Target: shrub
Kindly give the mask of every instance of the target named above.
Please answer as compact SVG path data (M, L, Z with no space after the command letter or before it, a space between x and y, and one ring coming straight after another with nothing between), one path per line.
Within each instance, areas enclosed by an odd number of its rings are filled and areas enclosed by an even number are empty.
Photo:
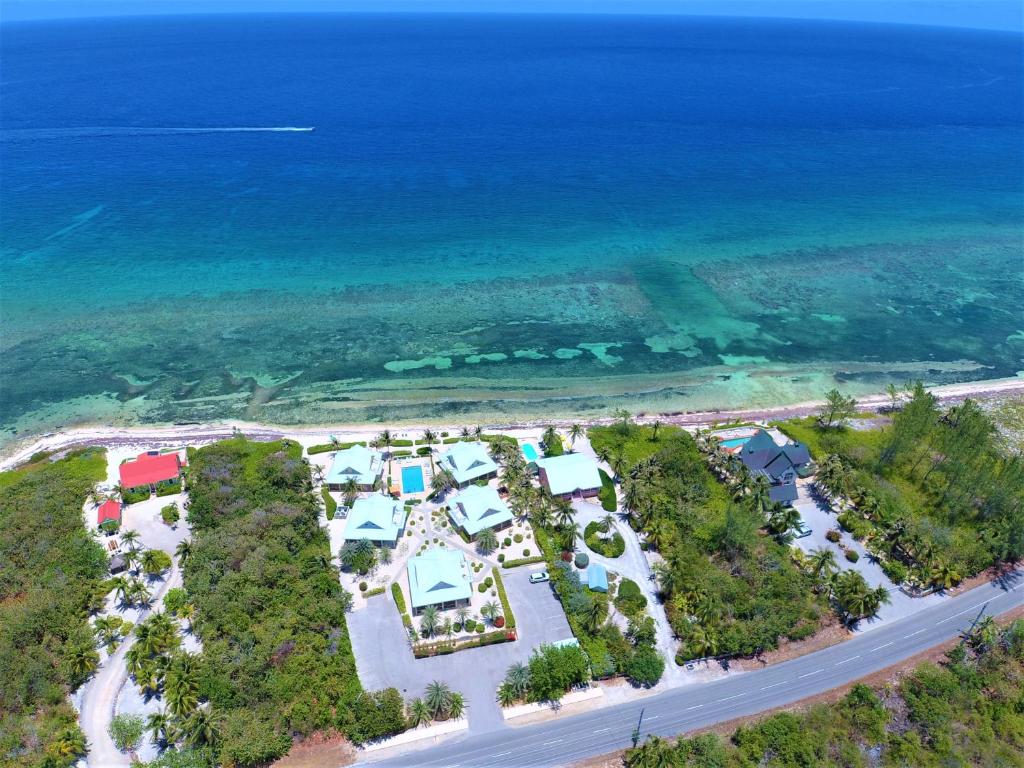
M616 596L614 602L615 605L623 614L630 615L643 611L647 604L647 599L642 593L638 585L632 580L624 578L618 587Z
M578 553L575 557L575 564L577 568L581 569L586 568L589 564L589 556L585 553Z
M599 492L599 499L604 510L610 512L616 511L617 507L617 499L614 484L612 480L603 469L599 469L602 486Z
M337 507L337 503L330 494L330 493L326 485L321 487L321 496L324 502L327 520L332 520L336 513Z
M833 543L839 542L841 538L841 535L839 531L833 529L826 532L825 536L827 540Z
M909 574L908 569L904 564L898 561L889 559L884 559L881 564L883 572L896 584L903 584L907 579Z
M499 563L503 563L505 560L505 555L504 553L500 553L497 558L497 559Z
M366 592L368 588L368 586L367 582L363 581L362 580L359 584L359 590L362 592Z
M513 539L515 543L522 543L523 539L523 538L522 534L517 533L513 535Z
M161 517L164 523L168 525L172 525L176 523L180 520L180 514L176 504L172 503L161 508Z
M563 551L561 554L562 561L567 562L571 562L573 558L572 552L567 551Z
M462 631L463 629L463 624L460 622L454 622L452 626L453 631L457 633Z
M482 623L478 623L476 627L476 633L479 634L483 634L485 630L484 624Z
M515 619L511 609L500 573L495 569L493 573L504 616L503 617L503 624L507 624L507 628L511 630L516 627Z
M474 619L470 618L465 621L464 627L467 632L475 632L477 622Z
M531 555L531 550L527 548L528 549L524 549L523 554L524 558L529 558Z
M478 592L482 594L484 594L487 590L487 585L483 582L481 582L478 586Z
M386 588L383 587L376 587L378 588L371 589L365 592L363 596L367 598L383 594Z
M502 564L503 568L508 569L524 565L539 563L544 561L543 556L536 556L534 557L527 557L511 560L505 560Z
M505 626L505 621L504 617L499 615L500 616L495 617L493 621L494 626L499 629Z
M151 497L151 493L148 485L137 489L127 489L122 492L122 502L126 505L147 500Z
M110 723L108 731L117 748L122 752L134 750L139 744L142 738L145 726L142 718L136 715L119 714L114 716Z
M509 537L505 537L503 540L502 544L504 547L508 547L512 545L512 539Z
M418 456L428 456L431 452L431 448L426 446L415 449Z
M172 615L177 616L179 612L188 602L187 594L183 588L176 587L168 589L163 599L164 608Z
M630 679L637 684L646 687L652 686L658 682L663 673L665 665L664 658L652 647L640 647L632 656L626 664L625 672Z
M851 549L846 549L844 552L845 557L849 562L854 563L859 560L859 554L855 550Z
M616 531L610 539L603 538L600 524L596 521L588 524L585 529L584 536L586 546L593 551L606 557L613 558L621 556L625 549L625 543L623 537Z
M493 577L489 576L485 578L484 583L487 588L489 588L493 585L494 581Z
M157 486L156 495L160 497L172 495L182 492L182 488L181 481L179 480L172 483L161 484Z

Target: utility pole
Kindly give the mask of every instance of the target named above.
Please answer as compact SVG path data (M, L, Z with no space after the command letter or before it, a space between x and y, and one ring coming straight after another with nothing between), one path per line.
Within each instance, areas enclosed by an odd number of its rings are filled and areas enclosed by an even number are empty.
M638 744L640 736L641 728L644 712L644 708L641 708L637 725L635 729L633 730L631 738L633 747L636 748Z

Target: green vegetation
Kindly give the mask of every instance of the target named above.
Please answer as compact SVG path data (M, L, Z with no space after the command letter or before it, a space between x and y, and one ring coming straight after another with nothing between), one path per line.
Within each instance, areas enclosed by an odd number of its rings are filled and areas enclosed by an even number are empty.
M114 716L109 724L108 731L116 747L123 752L134 750L139 744L143 736L145 723L142 718L136 715L119 714Z
M156 496L161 497L177 494L182 492L182 484L180 480L175 481L159 483L156 488Z
M191 553L185 565L184 586L197 611L193 624L204 646L199 696L209 699L217 762L250 765L267 763L288 751L292 736L336 729L359 741L372 731L356 703L362 694L346 629L345 612L352 598L340 587L337 571L332 567L328 539L318 524L318 508L313 496L309 466L301 457L301 446L288 441L257 443L238 437L191 452L189 520L193 530Z
M502 563L502 567L506 569L542 562L546 559L542 556L535 556L531 557L527 557L518 559L507 560Z
M617 501L615 485L612 480L603 469L599 470L602 486L599 495L599 499L604 510L610 512L615 512L617 509Z
M128 489L120 488L120 495L123 503L127 505L148 500L152 496L149 486L144 486L136 489Z
M998 562L1024 557L1024 459L1018 454L1008 455L992 418L970 399L942 413L934 397L918 383L911 388L906 401L885 429L861 430L841 427L825 428L811 420L790 420L779 425L787 434L806 443L819 464L815 485L823 496L850 506L839 517L840 524L865 543L866 548L884 563L900 563L906 570L906 581L912 586L949 586Z
M575 686L586 682L589 678L587 657L577 645L543 645L535 649L527 665L517 663L510 666L497 693L497 699L502 706L510 706L519 702L529 701L533 702L558 701Z
M348 449L356 445L366 446L366 442L354 442L342 443L338 442L336 443L330 443L311 446L305 450L308 455L315 455L315 454Z
M636 749L627 750L624 762L630 768L653 766L720 768L771 766L775 768L848 768L863 766L913 766L923 768L946 766L1020 766L1024 752L1024 708L1020 705L1024 684L1024 622L1018 621L1001 633L990 618L978 626L965 643L952 649L943 665L923 664L897 684L880 690L857 684L839 703L815 705L802 713L782 712L736 730L727 742L713 733L674 741L651 737Z
M177 504L171 503L161 508L161 518L166 525L175 525L180 519L180 513Z
M628 617L635 617L643 612L647 604L647 599L642 593L638 585L632 580L624 578L618 585L614 601L615 607Z
M0 764L14 768L71 766L86 752L86 744L67 696L92 674L99 662L94 634L87 621L88 613L99 608L106 591L107 560L102 547L91 538L83 524L81 508L94 485L106 476L105 453L98 448L73 452L60 461L50 462L44 457L24 468L0 474ZM119 635L120 627L111 629L111 641Z
M814 633L828 609L827 596L816 593L817 581L794 566L787 544L777 538L761 534L760 529L768 527L770 510L765 489L755 490L749 478L741 475L732 490L716 478L697 444L683 429L636 425L627 418L612 426L590 429L590 442L612 465L621 480L622 497L630 525L643 535L646 546L659 550L665 560L655 569L669 622L683 643L676 661L720 655L748 655L775 648L782 637L798 639ZM703 437L702 444L709 450L712 443Z
M593 521L586 526L584 533L584 540L587 547L593 551L605 557L616 558L622 555L625 549L625 542L621 534L614 532L609 536L610 526L597 521Z
M332 520L336 513L337 507L337 503L331 495L327 486L323 485L320 490L321 496L324 504L326 517L328 520Z
M502 607L503 623L506 629L511 630L515 629L516 625L515 619L511 609L499 570L495 567L492 571L494 581Z

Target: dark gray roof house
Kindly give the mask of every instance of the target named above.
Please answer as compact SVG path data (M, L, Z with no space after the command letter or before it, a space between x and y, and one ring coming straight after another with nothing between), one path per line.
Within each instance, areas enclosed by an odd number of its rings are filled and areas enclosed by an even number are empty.
M761 429L741 447L738 456L754 477L763 476L771 485L769 496L774 501L787 504L797 499L796 479L801 469L811 461L807 447L800 443L789 443L780 447L766 430Z
M122 572L127 568L127 562L122 554L118 553L111 557L109 565L110 573L114 574Z

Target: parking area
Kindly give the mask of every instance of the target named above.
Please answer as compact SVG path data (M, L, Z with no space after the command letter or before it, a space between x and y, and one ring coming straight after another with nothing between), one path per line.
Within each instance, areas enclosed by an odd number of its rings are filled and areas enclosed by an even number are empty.
M549 583L529 584L530 568L521 568L501 573L510 604L515 617L519 639L514 642L464 650L443 656L421 659L414 658L399 615L389 592L369 600L365 608L348 614L347 620L359 675L365 689L396 687L406 699L421 696L427 684L434 680L444 681L466 697L470 732L477 733L504 727L499 705L495 701L496 690L511 663L528 661L534 647L551 642L571 638L572 634L562 609Z

